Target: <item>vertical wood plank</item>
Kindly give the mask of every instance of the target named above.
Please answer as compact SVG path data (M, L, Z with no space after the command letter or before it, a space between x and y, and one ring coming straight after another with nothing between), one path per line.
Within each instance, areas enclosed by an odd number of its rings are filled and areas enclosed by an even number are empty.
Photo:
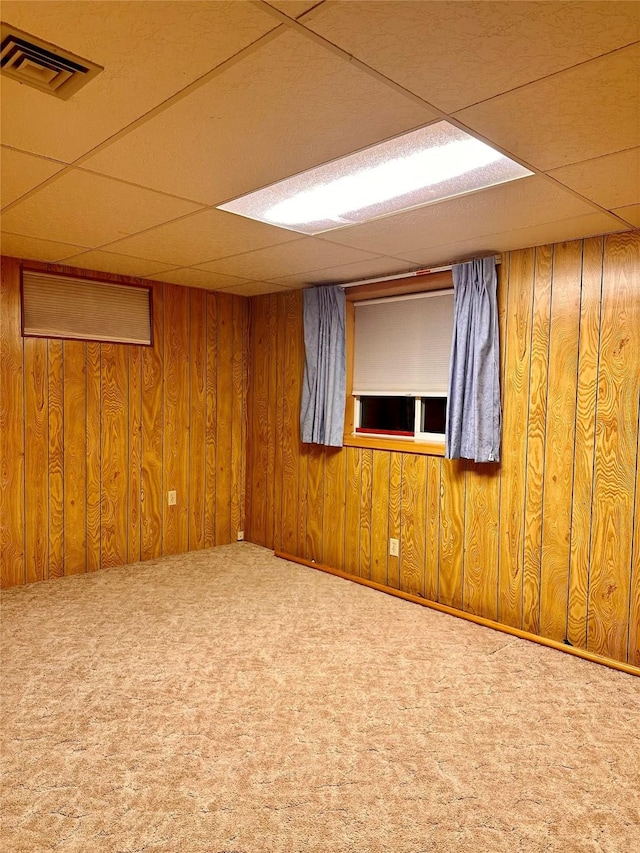
M297 458L299 443L299 429L298 425L303 357L302 332L302 299L301 290L286 294L285 309L285 349L284 354L285 360L283 396L283 411L284 423L282 449L282 547L286 552L294 554L297 548L297 521L299 500Z
M465 460L446 460L442 461L441 484L440 532L439 573L439 602L461 610L463 601L464 569L465 482Z
M628 662L633 665L640 666L640 406L639 404L638 417L638 433L636 453L636 478L634 503L635 507L635 521L631 570L629 621Z
M371 574L371 543L372 535L371 526L372 504L372 483L373 451L369 449L363 449L361 455L360 514L360 542L359 575L370 580Z
M231 496L229 541L237 541L238 532L243 529L244 519L244 498L245 456L246 448L243 441L246 412L245 406L244 365L244 297L234 296L232 300L232 340L231 363L232 395L231 418ZM273 479L269 484L269 488L273 489Z
M142 347L132 345L129 349L129 398L128 402L129 422L129 493L128 504L129 508L128 527L128 559L131 564L141 559L141 539L142 441Z
M163 553L164 508L163 455L163 419L164 397L163 369L164 361L164 284L153 283L152 297L153 303L153 347L143 347L142 364L142 504L142 540L141 555L143 560L157 558Z
M323 561L331 567L342 570L344 565L345 526L345 499L346 453L343 449L327 447L325 453L324 483L323 540Z
M101 456L101 345L90 341L87 345L86 371L87 385L87 526L86 532L87 540L87 571L95 571L101 568L101 473L102 469Z
M346 451L347 460L346 467L345 533L345 572L358 576L359 573L360 551L360 500L361 478L361 452L359 448L348 447Z
M297 554L307 559L307 529L308 507L308 462L311 449L311 445L299 442L298 465L298 490L299 497L297 527Z
M427 512L425 536L425 597L433 601L438 601L439 575L439 549L440 527L440 507L441 475L442 459L434 457L429 457L427 463Z
M549 349L547 416L545 449L542 536L542 558L540 584L541 613L540 618L540 631L544 636L561 641L566 640L572 497L573 463L575 428L576 387L582 259L582 241L556 245L554 252L554 272Z
M540 631L540 584L542 536L542 523L547 403L547 383L553 254L553 246L540 246L535 251L534 287L530 358L529 404L527 438L527 477L526 481L523 568L523 606L522 623L523 629L535 633Z
M25 447L25 494L26 524L25 547L26 583L47 579L48 568L48 399L47 341L39 338L24 338L25 401L26 436Z
M102 418L101 441L101 567L112 567L127 563L128 536L127 531L128 461L128 390L127 349L124 345L101 344L101 408Z
M503 391L503 443L501 469L500 518L500 563L498 619L511 627L521 627L522 599L522 577L525 479L526 465L526 428L529 390L530 348L533 277L533 249L528 249L510 253Z
M190 329L189 352L190 412L189 449L189 516L188 547L189 551L203 549L205 542L205 456L207 379L206 326L207 315L206 304L206 291L192 288L188 290L189 297Z
M640 384L638 368L640 361L640 301L638 297L638 271L640 264L640 242L637 234L622 233L606 236L604 247L604 266L596 429L596 453L593 495L591 545L591 578L588 603L588 648L593 652L619 660L626 660L627 656L635 481Z
M389 539L394 538L399 540L400 552L402 548L401 533L401 499L402 477L402 453L392 452L390 456L389 495L388 534ZM400 566L399 557L390 555L387 562L388 580L388 585L396 589L400 589Z
M323 551L323 525L324 503L324 447L313 444L309 445L307 485L307 514L306 537L306 558L320 563L324 562Z
M385 451L373 451L372 507L371 528L372 545L371 550L371 581L387 585L388 528L389 524L389 494L390 454Z
M267 545L267 492L274 484L268 482L268 448L270 437L268 432L269 412L269 380L271 356L270 345L270 296L266 295L255 299L252 317L251 419L250 439L251 469L250 525L249 534L252 542L263 546Z
M596 400L602 284L603 238L596 237L584 240L582 282L580 314L579 358L577 376L576 426L573 480L573 502L571 520L571 536L567 638L572 645L585 649L587 644L587 603L589 576L589 558L596 410Z
M64 516L64 574L68 575L86 572L86 394L85 343L77 341L65 341L63 347L63 402L64 408L63 427L64 481L63 486Z
M20 264L16 259L3 258L0 276L0 498L0 582L3 587L24 583L25 575L24 532L24 479L25 469L24 450L23 352L20 325Z
M229 294L219 293L217 297L218 303L217 327L218 331L217 366L217 407L216 438L217 450L216 467L215 544L226 544L232 541L231 530L232 472L233 364L233 296Z
M205 457L205 548L211 548L215 543L215 521L217 461L217 435L216 431L217 419L217 295L213 293L206 293L206 416Z
M275 550L281 550L283 540L282 517L283 452L285 424L284 418L285 352L284 332L286 313L286 295L277 293L276 311L275 348L276 348L275 365L276 384L275 389L275 444L274 467L274 511L273 546ZM249 459L250 446L247 455Z
M63 347L62 341L50 340L48 344L49 425L49 578L61 578L64 573L64 450L63 444L64 432Z
M486 464L478 465L468 461L465 474L466 484L465 508L464 577L463 606L465 611L487 618L496 620L496 601L498 553L498 500L499 466Z
M276 294L270 294L268 298L267 341L262 353L268 353L267 395L268 403L267 407L266 432L266 466L264 490L266 502L265 515L265 543L267 547L273 548L274 541L273 536L275 524L275 493L276 489L275 470L276 445L281 437L275 433L275 426L277 406L277 346L278 342L277 315L278 298Z
M401 505L401 538L402 546L400 554L400 589L415 595L425 596L425 543L427 475L426 457L412 454L404 454L402 470Z

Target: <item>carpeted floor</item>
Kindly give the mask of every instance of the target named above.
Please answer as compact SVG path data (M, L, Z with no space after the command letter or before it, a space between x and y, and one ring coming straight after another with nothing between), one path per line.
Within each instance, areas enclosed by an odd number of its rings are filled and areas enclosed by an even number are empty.
M3 820L0 846L4 853L298 853L451 853L540 853L544 851L626 853L640 850L640 680L278 559L257 546L243 544L7 591L2 595Z

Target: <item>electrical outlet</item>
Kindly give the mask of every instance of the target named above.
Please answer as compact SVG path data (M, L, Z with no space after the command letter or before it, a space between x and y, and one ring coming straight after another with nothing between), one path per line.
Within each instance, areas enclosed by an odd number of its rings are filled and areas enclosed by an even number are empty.
M243 530L239 530L238 532L237 530L237 541L243 541L244 539L244 532Z
M176 492L175 490L172 490L168 491L168 506L172 506L176 505L177 497Z
M389 554L392 556L399 557L399 540L395 538L389 538Z

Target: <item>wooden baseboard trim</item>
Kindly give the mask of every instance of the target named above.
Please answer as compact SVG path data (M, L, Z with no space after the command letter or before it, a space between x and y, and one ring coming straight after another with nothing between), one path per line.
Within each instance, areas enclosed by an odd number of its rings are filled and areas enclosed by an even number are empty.
M273 551L276 557L327 573L426 607L526 640L635 676L640 678L640 668L553 640L518 629L423 598L397 589L346 573L342 571L280 551Z

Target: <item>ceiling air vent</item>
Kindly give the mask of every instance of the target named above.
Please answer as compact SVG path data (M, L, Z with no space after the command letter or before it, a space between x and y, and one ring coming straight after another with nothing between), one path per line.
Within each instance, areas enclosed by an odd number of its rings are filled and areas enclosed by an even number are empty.
M67 51L3 23L1 27L0 58L0 67L3 74L19 82L55 96L61 99L67 99L101 71L102 67Z

